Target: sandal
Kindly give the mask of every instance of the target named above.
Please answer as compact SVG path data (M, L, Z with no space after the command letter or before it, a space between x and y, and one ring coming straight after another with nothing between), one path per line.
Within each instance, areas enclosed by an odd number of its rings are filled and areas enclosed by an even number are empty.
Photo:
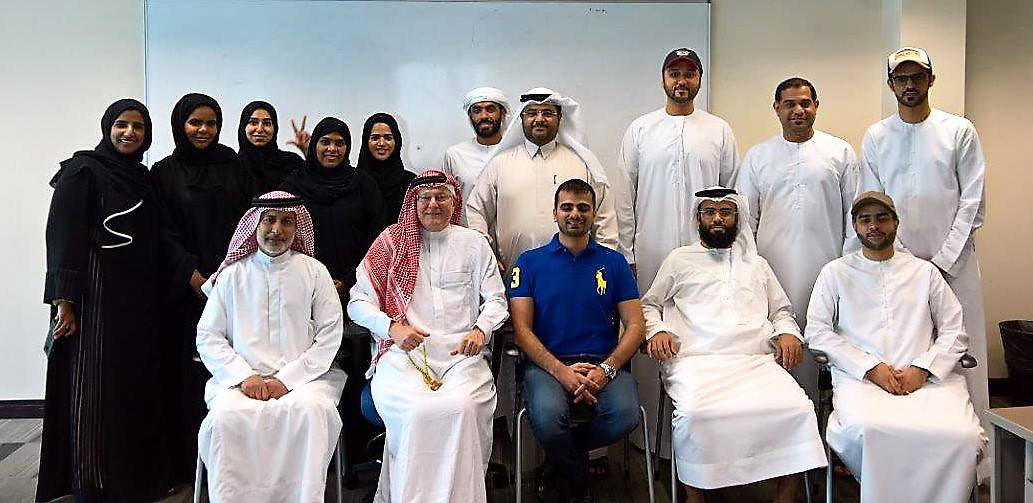
M595 481L607 479L610 473L610 465L607 456L603 456L599 458L589 460L587 464L586 471L588 478Z

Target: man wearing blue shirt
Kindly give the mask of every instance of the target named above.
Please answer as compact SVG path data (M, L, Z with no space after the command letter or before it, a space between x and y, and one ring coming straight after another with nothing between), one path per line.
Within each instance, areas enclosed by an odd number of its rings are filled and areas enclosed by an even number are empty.
M628 264L621 254L597 244L590 234L595 218L596 201L593 187L583 180L572 179L560 184L555 195L553 212L559 231L547 245L523 252L511 272L509 296L516 343L527 361L522 369L523 388L532 428L547 455L547 469L552 477L565 481L563 489L570 502L592 502L585 480L588 451L614 443L639 424L637 385L629 372L621 369L644 341L644 320L635 279ZM592 418L574 430L570 427L571 413ZM626 329L618 340L617 315Z

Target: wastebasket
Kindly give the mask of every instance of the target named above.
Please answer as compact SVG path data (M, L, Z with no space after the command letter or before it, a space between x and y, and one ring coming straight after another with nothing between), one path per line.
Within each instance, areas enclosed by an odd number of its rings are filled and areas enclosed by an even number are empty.
M1012 399L1012 406L1028 406L1033 405L1033 321L1023 320L1008 320L999 323L999 329L1001 334L1006 364L1009 372L1009 383Z

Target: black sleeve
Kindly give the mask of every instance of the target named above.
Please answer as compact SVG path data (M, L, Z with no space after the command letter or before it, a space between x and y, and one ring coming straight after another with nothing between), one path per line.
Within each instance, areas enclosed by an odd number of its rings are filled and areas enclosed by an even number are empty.
M366 213L366 227L361 239L362 256L364 257L374 240L378 237L382 230L393 222L387 222L386 219L383 199L379 188L376 182L369 176L364 174L361 183L361 188L360 192L364 201L364 206Z
M46 228L47 268L44 301L47 305L60 298L81 304L86 279L90 248L91 213L91 197L94 189L92 177L89 169L79 169L73 172L67 170L57 183L50 206Z
M154 201L160 215L160 239L162 271L161 276L168 286L170 291L183 293L187 291L190 279L194 270L198 269L199 257L188 250L184 244L185 238L174 214L170 193L172 189L168 180L164 180L164 175L161 160L152 167L149 175L154 195Z

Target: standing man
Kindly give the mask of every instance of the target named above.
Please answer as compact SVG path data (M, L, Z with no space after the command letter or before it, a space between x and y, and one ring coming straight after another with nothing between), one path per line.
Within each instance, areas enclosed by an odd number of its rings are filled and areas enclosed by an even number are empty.
M986 335L979 266L974 246L974 233L983 223L985 211L984 175L985 162L976 130L969 120L931 107L927 95L935 80L930 58L922 48L904 47L888 56L888 85L898 101L898 113L871 126L865 134L862 143L862 185L864 189L883 191L896 202L902 224L898 234L899 244L916 257L929 261L940 270L963 306L964 328L969 337L968 352L981 364L963 372L976 411L988 407Z
M559 231L547 245L522 253L513 269L510 281L510 304L517 343L527 360L522 367L523 389L532 429L546 453L545 482L536 483L540 497L546 498L553 481L562 480L561 493L572 503L592 502L585 475L589 450L611 445L639 424L638 400L634 378L623 368L643 341L644 320L632 272L622 255L599 245L590 235L595 217L595 194L591 185L580 179L570 179L559 185L554 197L554 217ZM591 420L576 429L569 427L572 415L590 416ZM626 328L618 340L617 318Z
M464 97L463 107L476 136L451 146L446 150L441 171L454 177L460 185L464 202L469 200L469 195L487 160L502 137L504 124L509 111L507 98L501 90L491 87L479 87L468 92ZM462 214L461 223L466 224L465 214L460 207L455 209Z
M863 248L831 262L822 268L812 291L806 336L812 348L827 353L833 372L835 409L828 419L826 440L861 483L861 503L897 501L959 503L968 501L978 454L986 442L956 363L967 348L960 304L935 266L904 251L895 251L893 244L900 221L893 200L882 192L865 192L852 204L853 226Z
M578 102L546 88L534 88L521 95L521 112L514 118L471 192L468 210L469 227L486 235L499 260L502 269L508 271L519 255L526 250L544 245L553 236L555 229L551 200L558 186L567 180L575 178L585 180L592 186L597 198L595 223L590 230L598 243L613 249L617 249L617 224L614 212L614 202L607 195L610 184L597 157L585 146Z
M812 286L823 265L841 256L845 238L850 234L849 209L856 191L857 163L853 148L843 139L813 129L819 104L816 90L810 81L796 77L782 81L775 89L773 108L781 124L782 132L753 147L747 152L737 179L738 192L747 202L751 212L743 216L754 230L759 254L767 260L791 302L797 322L803 329ZM807 355L793 373L813 400L817 399L817 368Z
M202 423L197 438L199 454L209 472L209 496L212 502L269 501L307 503L323 502L327 469L343 425L337 407L347 375L331 365L342 341L343 313L340 299L327 268L314 257L313 223L301 200L288 192L274 191L255 199L237 226L224 261L202 287L208 298L197 328L196 344L201 360L212 375L205 387L205 400L210 410Z
M673 249L700 241L697 232L691 225L695 192L716 185L730 187L734 186L738 164L737 144L731 129L723 119L695 108L694 100L700 89L704 70L698 55L692 50L680 47L667 54L661 68L661 84L666 95L666 106L635 119L625 132L618 157L618 171L624 175L627 196L618 201L617 209L620 234L620 249L636 273L640 292L648 291L661 264ZM657 366L647 358L639 357L634 368L634 375L642 385L639 391L647 412L654 415L658 399Z

